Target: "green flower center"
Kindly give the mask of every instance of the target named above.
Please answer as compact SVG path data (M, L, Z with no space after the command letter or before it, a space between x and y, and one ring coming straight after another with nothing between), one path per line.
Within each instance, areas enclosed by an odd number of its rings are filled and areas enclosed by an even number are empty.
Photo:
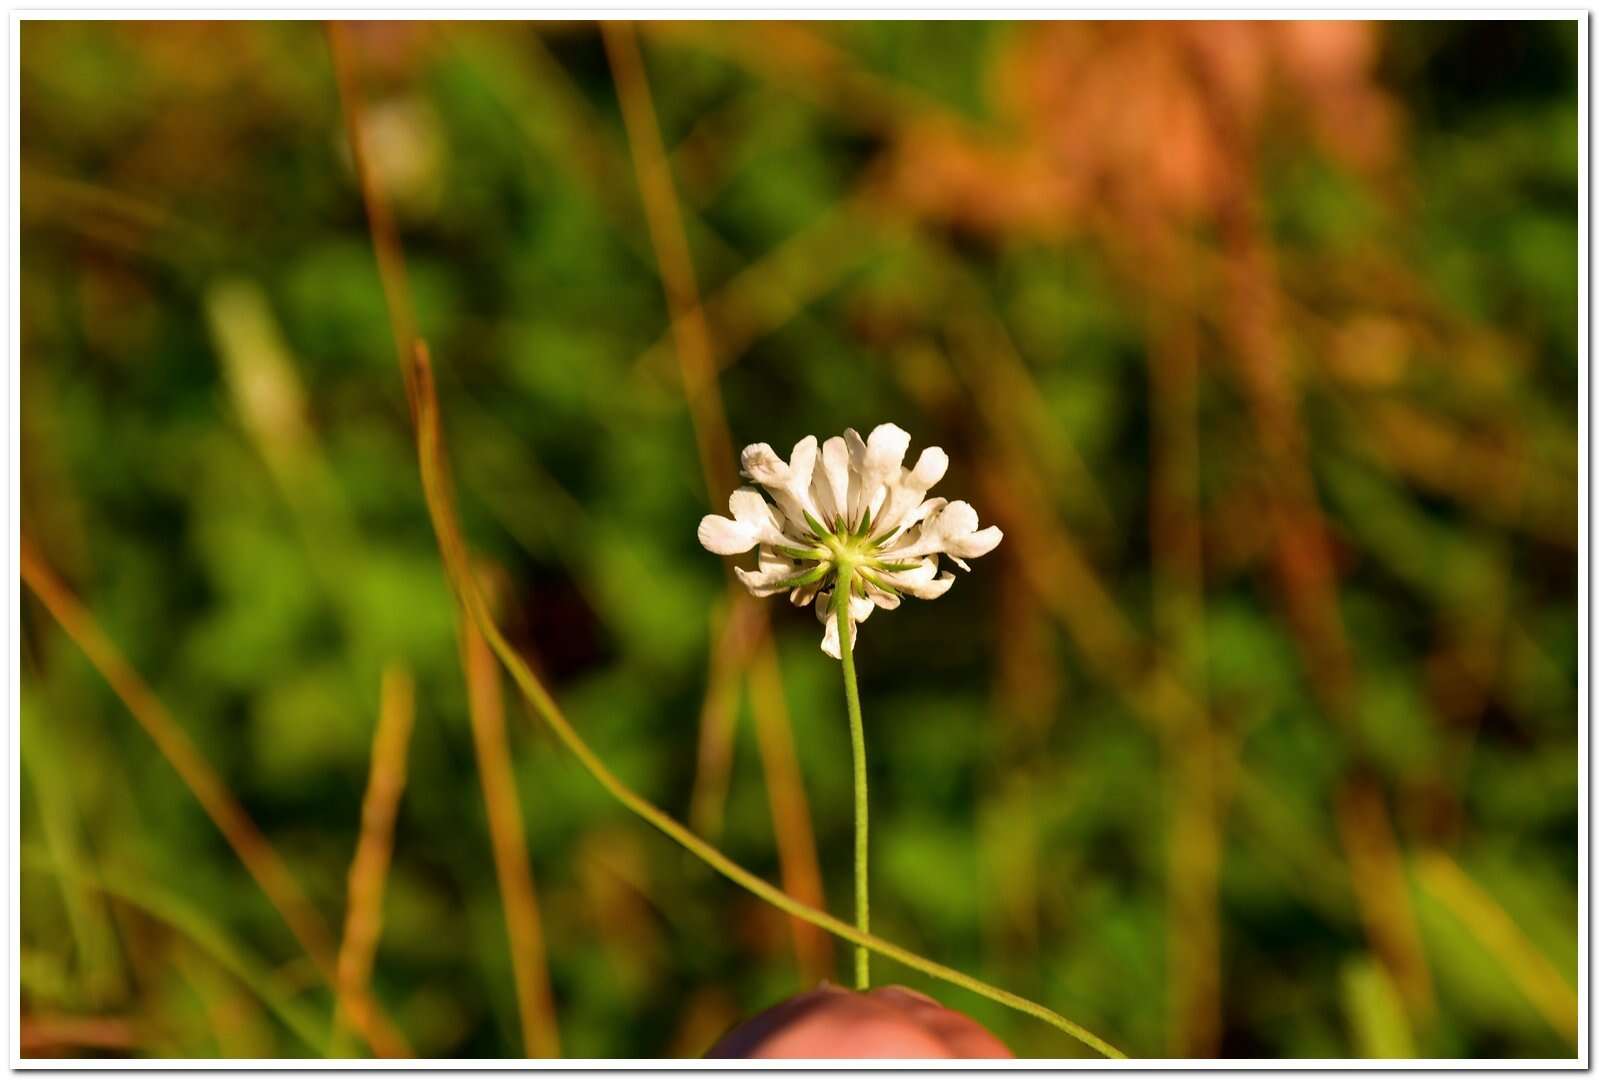
M832 561L842 569L870 563L874 558L876 553L874 545L863 535L842 531L825 535L821 538L822 545L831 555Z
M916 562L896 561L885 557L881 549L893 533L872 539L870 513L853 530L841 519L829 530L807 512L806 519L815 547L775 546L774 551L801 564L815 562L813 566L777 584L778 589L796 588L818 583L824 586L835 577L848 581L854 594L865 596L868 583L886 593L898 595L899 589L880 575L905 572L916 568Z

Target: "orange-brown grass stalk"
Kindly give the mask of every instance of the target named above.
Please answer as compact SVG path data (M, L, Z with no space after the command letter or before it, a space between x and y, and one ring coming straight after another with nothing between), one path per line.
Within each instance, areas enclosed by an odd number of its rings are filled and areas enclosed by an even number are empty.
M704 299L703 310L718 347L712 360L719 371L730 367L754 341L786 324L802 312L808 304L827 293L847 273L870 257L871 247L857 243L863 225L861 199L858 194L851 195L737 273L732 278ZM675 329L669 327L636 361L632 377L681 380L673 346Z
M675 189L637 39L630 24L604 23L601 30L620 101L652 243L668 304L683 390L695 435L709 502L715 510L733 487L733 445L717 380L718 369ZM763 608L753 607L752 635L764 642L763 676L750 684L764 737L761 750L784 884L815 891L796 895L808 905L823 907L818 859L790 731L776 732L777 725L789 728L775 649L770 643L769 619ZM734 724L726 722L704 729L701 760L725 772L730 762ZM792 919L797 959L807 975L818 969L819 944L813 931ZM742 591L729 574L730 612L747 607ZM725 798L727 783L713 772L702 781ZM702 819L719 820L719 811L701 809ZM715 722L718 712L709 709L706 719Z
M994 891L985 911L986 942L998 955L1026 959L1025 966L1030 969L1040 941L1040 828L1038 804L1043 785L1040 767L1062 698L1062 672L1053 648L1054 628L1045 617L1015 561L1000 562L1000 576L995 589L998 619L1008 630L995 641L997 664L991 687L993 715L990 735L995 747L984 788L989 789L978 815L985 877L1005 884Z
M348 874L346 919L336 967L339 1003L335 1018L335 1042L346 1019L355 1018L356 1028L368 1028L371 1018L359 1015L370 1007L367 992L382 926L383 899L393 847L396 815L406 782L408 749L414 721L415 684L408 670L398 663L387 666L382 675L378 721L374 735L368 781L361 812L361 832Z
M946 112L925 93L906 83L879 75L808 26L795 22L682 21L651 22L644 26L652 36L681 39L815 105L830 110L841 123L855 130L891 132L928 111Z
M1048 510L1050 486L1036 458L993 430L996 420L986 415L981 433L987 452L980 457L988 463L978 471L978 481L1017 550L1016 563L1037 601L1058 622L1089 668L1155 736L1165 739L1172 729L1188 727L1201 703L1171 659L1153 646L1119 608L1109 588L1089 562L1058 510ZM1281 843L1286 878L1324 910L1336 910L1343 894L1329 891L1344 884L1341 867L1330 860L1315 865L1316 874L1301 873L1302 836L1293 844ZM947 406L948 390L923 379L903 379L904 387L929 409ZM1260 834L1279 842L1284 837L1264 797L1244 804ZM1236 780L1255 794L1268 795L1241 764L1232 762L1217 743L1217 763L1230 779L1236 765ZM997 339L964 334L956 347ZM957 374L965 366L956 358L950 361Z
M548 977L539 910L504 728L503 702L494 661L480 635L463 616L459 633L475 746L486 805L499 886L506 915L524 1046L529 1055L559 1057L559 1041ZM365 149L363 98L346 28L335 21L327 25L352 157L355 162L397 356L412 410L418 402L412 354L419 341L399 233L379 177L373 173Z
M1374 953L1388 970L1415 1022L1428 1018L1432 1004L1431 985L1420 933L1413 911L1403 855L1382 793L1373 777L1354 772L1343 779L1335 795L1335 818L1348 864L1351 884L1362 921Z
M1224 328L1267 469L1272 549L1289 628L1312 690L1325 716L1360 745L1355 730L1358 689L1354 660L1338 606L1337 574L1309 460L1310 445L1288 359L1273 246L1263 226L1252 151L1215 73L1196 55L1193 68L1205 93L1205 112L1219 143L1228 149L1230 169L1219 214L1231 311ZM1339 785L1336 813L1357 901L1375 950L1402 994L1414 1020L1427 1020L1433 1009L1431 978L1403 873L1402 860L1383 793L1358 755Z
M497 878L504 908L524 1050L530 1056L552 1058L560 1056L558 1027L549 979L542 922L506 734L503 698L497 662L481 634L463 613L460 620L460 638L474 746L486 808Z
M708 499L717 505L733 488L733 447L717 381L712 347L692 260L637 40L629 23L601 23L603 38L618 92L651 239L672 319L672 331L682 375L684 392L693 423Z
M300 888L292 874L228 788L141 676L133 669L85 607L48 566L26 534L21 541L20 566L23 581L104 678L203 807L289 926L291 931L318 966L331 970L332 940L328 927Z
M65 1050L91 1050L129 1052L139 1049L139 1039L133 1023L123 1018L97 1016L87 1017L33 1014L21 1017L19 1028L19 1049L24 1056L45 1056L49 1053Z
M714 839L722 826L730 774L741 674L748 663L758 611L730 589L727 602L715 620L719 625L713 634L714 642L709 661L707 685L699 717L699 739L695 780L690 799L689 822L696 832Z
M793 741L793 727L784 692L775 643L769 630L759 639L748 676L757 745L765 775L770 807L779 854L779 872L784 891L817 907L823 906L823 888L811 815ZM790 920L798 965L803 978L810 983L833 975L834 954L825 932L810 923L796 918Z
M965 379L965 385L995 441L1004 444L1006 454L1028 459L1069 503L1069 509L1093 528L1108 531L1114 519L1093 470L1054 417L1036 381L1032 378L1005 325L981 286L953 254L928 244L940 255L938 274L956 298L946 325L955 344L953 358Z
M346 27L337 21L327 23L328 35L349 144L367 215L398 363L407 380L408 400L415 400L410 383L410 351L418 333L398 229L391 209L366 155L363 100Z
M1215 744L1209 715L1204 642L1204 587L1200 474L1198 328L1185 303L1167 307L1157 302L1150 316L1148 359L1151 432L1150 526L1155 630L1159 646L1182 670L1200 705L1162 739L1164 766L1172 787L1167 828L1167 951L1170 974L1168 1048L1175 1057L1212 1057L1219 1051L1221 1028L1220 930L1217 893L1221 851ZM1146 246L1152 273L1182 289L1178 247L1158 224L1150 222Z

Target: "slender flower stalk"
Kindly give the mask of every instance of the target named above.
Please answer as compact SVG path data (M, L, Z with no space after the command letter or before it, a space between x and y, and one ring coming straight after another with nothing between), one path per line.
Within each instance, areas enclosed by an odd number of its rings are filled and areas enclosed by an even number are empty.
M954 581L953 573L938 574L939 554L969 571L967 560L990 552L1003 538L997 526L979 530L977 515L968 503L925 497L947 470L948 456L936 446L924 449L911 469L902 467L911 437L894 424L882 424L865 441L852 429L819 445L814 435L800 440L785 463L766 443L749 445L742 453L743 474L759 486L739 488L730 498L731 518L707 514L697 530L701 544L714 553L733 556L758 548L757 571L735 570L752 594L764 597L786 591L797 606L813 602L825 629L821 649L841 661L851 736L855 807L855 897L857 930L869 934L868 845L868 799L864 734L853 656L855 628L877 608L895 610L904 594L930 600L942 595ZM856 984L863 991L869 984L869 951L856 947Z
M868 838L868 789L866 771L864 733L853 655L852 634L841 637L841 659L850 729L854 785L855 834L854 858L856 926L863 933L869 933ZM855 952L856 988L865 991L870 985L869 950L857 944ZM848 618L843 611L849 592L849 575L845 574L837 594L841 617Z

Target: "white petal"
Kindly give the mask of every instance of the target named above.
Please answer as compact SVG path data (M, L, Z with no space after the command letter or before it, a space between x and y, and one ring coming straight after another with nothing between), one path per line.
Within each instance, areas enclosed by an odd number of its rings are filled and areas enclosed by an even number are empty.
M824 625L824 634L821 644L822 650L831 657L841 660L836 617L832 610L833 588L816 593L815 609L818 620Z
M914 535L909 531L893 545L886 545L882 553L883 558L903 560L931 554L947 553L966 570L964 559L977 557L992 550L1004 536L997 527L977 530L978 519L975 510L966 502L958 501L932 508Z
M941 576L937 575L937 555L923 558L910 570L882 574L883 580L906 594L922 599L936 599L949 589L954 580L954 575L947 573Z
M757 489L750 487L740 487L729 496L729 505L735 519L754 528L771 523L770 508Z
M741 453L741 467L743 474L770 490L776 487L781 487L788 476L789 468L767 443L758 443L746 447Z
M819 516L822 524L831 528L835 520L843 516L848 507L849 475L849 457L845 438L834 436L823 443L821 454L821 470L816 475L811 487L811 493L820 512Z
M865 471L869 474L885 477L898 475L910 442L910 435L893 423L885 423L875 427L868 439L865 466Z
M836 659L841 659L836 612L831 608L835 589L817 594L816 607L818 618L824 623L825 629L821 647L824 652ZM852 595L849 603L851 644L856 642L856 626L867 619L876 605L868 599Z
M802 537L808 529L805 520L805 512L812 509L808 493L815 457L815 438L807 437L794 446L792 463L784 463L766 443L753 444L745 448L740 459L744 474L758 483L769 492L785 520L778 527Z
M880 574L884 579L899 588L907 588L924 584L934 579L937 572L937 555L914 560L911 569L894 572L887 572Z
M765 597L784 591L785 587L782 583L804 572L806 566L785 558L763 545L760 551L758 571L753 572L735 567L735 574L751 593L758 597Z
M894 583L901 586L904 592L920 599L930 600L939 598L948 590L955 580L955 574L947 572L943 574L926 581L901 584L897 579Z
M782 584L785 580L794 576L793 574L749 572L741 568L735 568L735 573L751 594L757 597L768 597L792 587ZM799 572L796 567L795 573Z
M744 487L734 491L729 498L730 509L736 521L752 531L762 544L790 544L794 543L782 532L782 522L756 488Z
M891 422L876 426L860 451L856 463L856 474L850 506L850 520L857 524L868 506L881 506L884 486L898 480L902 470L902 463L910 441L909 434ZM852 457L856 456L852 447Z
M846 504L843 508L843 514L852 529L857 520L863 495L863 479L868 446L855 429L849 428L844 433L843 437L848 455L849 469L849 477Z
M926 447L921 453L914 468L911 472L911 481L925 492L937 484L943 477L947 470L949 460L947 455L940 447Z
M847 428L842 437L849 455L849 462L852 469L857 471L863 467L867 450L867 444L854 428Z
M864 508L870 511L872 520L876 522L881 516L891 494L892 482L886 484L878 485L873 496L866 502Z
M948 501L940 496L921 502L898 523L903 532L893 546L903 546L912 536L912 531L929 517L942 509ZM915 535L920 535L919 529Z
M798 572L801 568L801 564L775 551L771 548L763 545L760 549L758 555L758 564L761 571L785 570L790 573Z
M818 454L818 441L813 434L800 440L793 448L790 461L790 490L799 496L807 495L811 482Z
M921 537L920 522L946 502L942 497L924 501L879 540L882 545L879 554L887 561L899 561L916 556L906 556L905 551L918 547Z
M867 598L877 606L887 610L893 610L900 606L901 600L897 594L885 591L868 581L866 585Z
M790 523L789 533L804 538L811 531L806 516L817 517L816 507L810 493L811 485L818 453L818 444L815 436L807 436L795 444L791 454L789 475L781 496L776 497L779 506Z
M921 503L927 491L943 477L948 465L948 457L940 447L927 447L921 453L914 468L910 470L902 470L897 480L890 481L886 487L886 497L882 509L874 511L872 535L881 536L895 528L907 526L920 518L906 520L906 514Z
M715 515L706 515L700 523L697 534L699 541L707 550L720 555L734 555L746 552L755 546L759 538L756 530L741 522Z
M790 600L795 606L802 607L810 604L825 583L825 578L807 585L796 587L790 594Z
M996 525L981 530L950 539L945 549L952 557L963 558L975 558L987 554L995 548L1003 538L1003 533Z
M928 518L923 530L925 536L929 533L947 538L969 534L977 529L978 519L975 509L963 501L956 501L945 505L937 515Z
M827 620L821 645L822 651L831 657L838 660L842 660L836 620L831 618ZM852 637L852 648L854 643L854 638Z

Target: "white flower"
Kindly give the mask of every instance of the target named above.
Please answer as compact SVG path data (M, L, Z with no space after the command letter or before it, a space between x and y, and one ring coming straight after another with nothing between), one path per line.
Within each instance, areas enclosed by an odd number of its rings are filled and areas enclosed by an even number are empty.
M965 560L988 553L1003 539L999 527L978 528L977 514L969 504L925 497L947 470L948 457L939 447L924 448L912 469L902 465L911 437L894 424L878 425L865 441L852 429L819 445L814 435L799 441L786 463L764 442L744 448L741 471L760 487L742 487L730 496L731 518L708 514L699 524L698 537L704 547L716 554L737 555L758 547L758 568L735 572L756 597L786 592L797 606L815 601L817 616L826 626L821 648L835 658L840 657L837 617L831 602L840 577L850 582L849 622L852 644L855 624L865 621L874 608L896 609L903 594L929 600L942 595L954 581L953 573L939 573L938 556L945 555L964 570L970 569Z

